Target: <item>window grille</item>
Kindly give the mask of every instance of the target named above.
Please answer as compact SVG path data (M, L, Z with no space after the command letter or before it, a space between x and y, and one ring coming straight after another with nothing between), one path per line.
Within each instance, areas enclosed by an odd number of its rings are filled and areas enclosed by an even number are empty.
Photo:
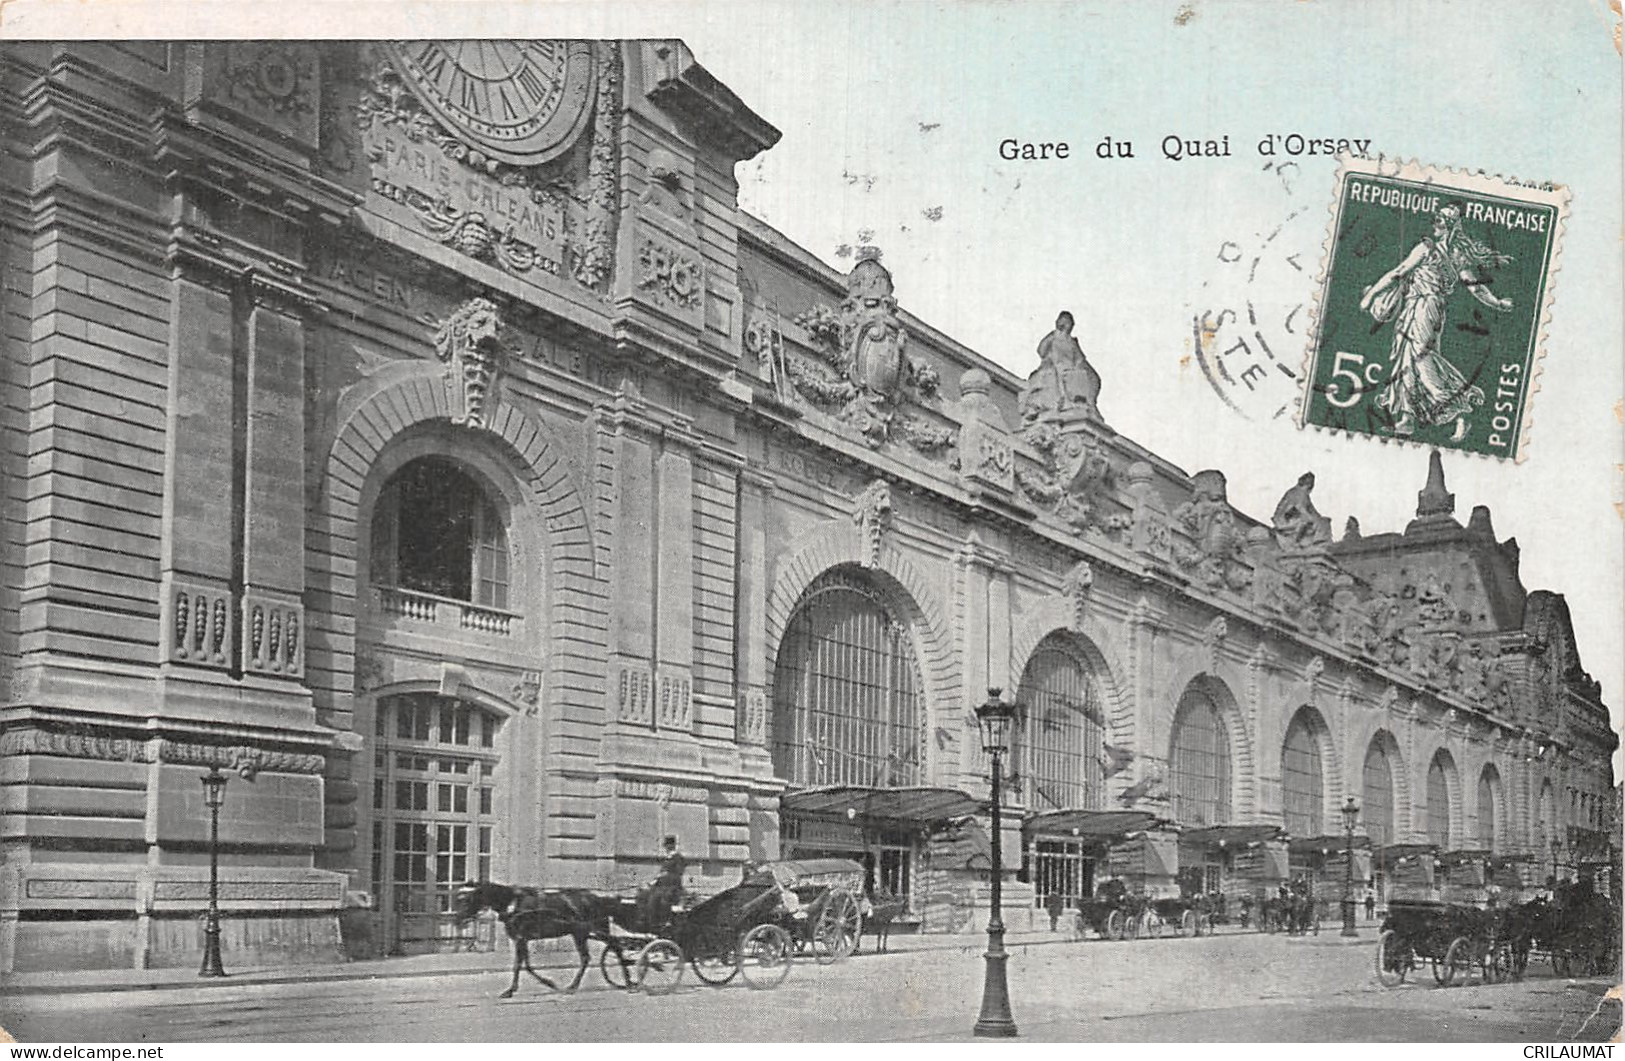
M872 586L854 572L838 571L823 577L809 590L788 625L779 651L775 674L773 759L776 775L800 786L839 784L896 787L918 784L922 776L924 696L909 629L895 618Z
M1099 759L1104 739L1103 717L1097 685L1087 666L1063 646L1046 643L1036 651L1026 667L1017 700L1026 708L1016 738L1015 762L1021 774L1028 808L1038 810L1077 808L1100 809L1103 796L1102 768Z
M1450 845L1450 804L1444 760L1437 754L1430 764L1427 779L1427 834L1430 842L1438 846L1441 851L1448 850Z
M1228 823L1230 817L1231 767L1227 735L1217 708L1210 696L1193 688L1182 699L1173 728L1171 762L1171 790L1173 814L1178 821L1187 825L1211 825Z
M1324 794L1322 764L1320 750L1305 713L1300 711L1289 726L1282 752L1282 773L1284 824L1287 831L1294 836L1309 837L1324 835Z
M1378 741L1374 739L1367 752L1363 769L1362 800L1362 819L1371 842L1378 846L1387 846L1394 841L1393 802L1393 780L1388 754Z

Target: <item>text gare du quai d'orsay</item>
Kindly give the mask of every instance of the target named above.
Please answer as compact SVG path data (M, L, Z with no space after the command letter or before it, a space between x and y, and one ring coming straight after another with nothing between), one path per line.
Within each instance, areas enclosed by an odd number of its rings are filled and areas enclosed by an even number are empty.
M1233 153L1231 137L1227 134L1216 138L1191 137L1171 133L1158 140L1153 151L1137 153L1136 141L1108 136L1102 138L1091 148L1075 148L1068 140L1046 141L1006 138L999 141L997 149L999 158L1009 161L1062 161L1091 155L1102 160L1133 159L1140 157L1157 157L1174 162L1205 158L1231 158L1245 150L1239 142ZM1256 155L1267 158L1330 157L1345 153L1367 158L1371 142L1370 138L1322 137L1292 132L1287 134L1267 133L1252 145Z

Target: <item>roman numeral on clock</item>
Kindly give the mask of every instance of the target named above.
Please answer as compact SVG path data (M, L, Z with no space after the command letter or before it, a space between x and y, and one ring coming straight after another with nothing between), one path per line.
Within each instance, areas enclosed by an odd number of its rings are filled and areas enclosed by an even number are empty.
M424 46L416 57L416 61L424 73L429 83L437 86L446 71L449 58L443 49L436 42L424 42Z
M549 87L533 67L527 63L519 72L516 77L516 82L519 88L533 106L543 101L547 96Z

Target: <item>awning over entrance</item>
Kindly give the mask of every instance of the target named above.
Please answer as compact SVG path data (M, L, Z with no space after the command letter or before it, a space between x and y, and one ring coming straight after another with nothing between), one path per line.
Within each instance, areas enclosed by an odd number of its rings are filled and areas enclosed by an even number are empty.
M983 810L984 803L956 789L940 787L876 788L863 786L837 785L786 792L780 797L781 811L801 815L812 815L877 823L919 826L967 816Z
M1487 850L1479 849L1458 849L1439 853L1438 858L1438 864L1442 866L1452 866L1472 864L1488 864L1492 854Z
M1281 838L1282 832L1279 826L1269 824L1217 825L1186 830L1179 836L1180 845L1190 845L1220 847L1244 847L1250 844Z
M1039 835L1074 838L1085 841L1113 841L1131 833L1149 828L1159 821L1153 813L1142 811L1064 809L1030 815L1023 823L1023 831L1030 836Z
M1294 838L1289 841L1289 850L1294 855L1337 855L1343 853L1350 843L1347 835L1326 835L1315 837L1302 837ZM1352 845L1355 850L1366 850L1372 846L1368 836L1362 835L1354 835Z
M1402 861L1411 861L1424 856L1431 857L1437 855L1437 846L1432 844L1418 844L1412 843L1382 846L1377 849L1379 864L1385 867L1392 866Z

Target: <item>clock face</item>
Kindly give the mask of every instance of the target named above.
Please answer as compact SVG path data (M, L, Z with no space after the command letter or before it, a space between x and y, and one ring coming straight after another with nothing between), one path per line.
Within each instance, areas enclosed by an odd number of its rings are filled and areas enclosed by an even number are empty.
M584 126L591 109L595 87L594 60L590 42L546 40L445 40L396 42L386 47L393 64L427 109L454 132L491 157L516 165L531 166L551 160L567 149Z

